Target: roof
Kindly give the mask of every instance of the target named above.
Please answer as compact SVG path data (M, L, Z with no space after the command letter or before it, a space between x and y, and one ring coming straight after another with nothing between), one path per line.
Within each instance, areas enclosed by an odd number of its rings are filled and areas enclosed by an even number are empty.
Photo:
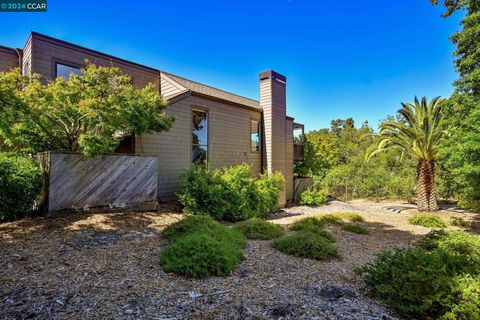
M207 85L181 77L176 75L127 60L101 52L65 41L32 31L30 37L42 38L42 39L66 46L69 46L81 51L85 51L94 55L100 55L119 62L129 64L149 70L149 71L158 72L160 76L166 76L171 84L178 89L170 95L165 97L169 100L174 99L178 100L189 95L186 93L196 94L202 96L206 96L218 100L229 102L235 105L245 106L245 107L261 111L259 101L242 96ZM16 49L0 46L1 49L6 50L14 50ZM294 119L288 116L286 117Z
M234 94L233 93L216 88L197 82L181 77L172 74L167 72L161 71L161 73L178 84L186 90L187 90L209 96L219 99L229 101L238 104L244 105L248 107L260 110L260 105L258 101L253 99Z

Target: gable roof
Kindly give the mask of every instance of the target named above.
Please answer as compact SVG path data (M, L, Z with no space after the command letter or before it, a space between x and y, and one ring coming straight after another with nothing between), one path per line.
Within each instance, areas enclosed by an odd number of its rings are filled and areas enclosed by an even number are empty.
M234 94L230 92L219 89L175 75L162 71L161 72L162 80L168 82L171 86L175 86L178 90L175 94L171 91L167 92L165 96L168 100L187 91L191 91L192 92L222 100L228 101L233 103L243 105L254 109L261 110L259 102L256 100Z

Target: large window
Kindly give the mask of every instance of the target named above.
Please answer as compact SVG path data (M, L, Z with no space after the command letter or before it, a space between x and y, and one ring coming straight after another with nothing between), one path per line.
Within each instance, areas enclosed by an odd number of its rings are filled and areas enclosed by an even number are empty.
M250 129L251 153L252 152L260 152L260 122L256 120L251 120Z
M197 164L202 164L207 165L208 157L208 114L206 110L197 109L193 109L192 112L192 163Z
M79 67L75 67L64 64L58 63L55 64L56 72L56 77L63 77L68 80L69 79L71 74L76 74L80 76L82 75L82 72Z

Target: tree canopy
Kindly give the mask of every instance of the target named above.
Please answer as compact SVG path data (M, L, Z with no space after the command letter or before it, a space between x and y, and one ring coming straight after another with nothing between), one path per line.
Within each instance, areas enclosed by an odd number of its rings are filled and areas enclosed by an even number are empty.
M89 63L82 71L82 76L72 74L68 80L60 77L45 84L39 75L22 76L19 69L5 73L0 73L0 137L6 145L15 150L34 153L44 151L65 151L82 152L88 156L113 152L120 142L122 136L169 130L174 119L164 113L167 104L152 83L141 89L135 87L131 77L123 73L119 68L98 66Z

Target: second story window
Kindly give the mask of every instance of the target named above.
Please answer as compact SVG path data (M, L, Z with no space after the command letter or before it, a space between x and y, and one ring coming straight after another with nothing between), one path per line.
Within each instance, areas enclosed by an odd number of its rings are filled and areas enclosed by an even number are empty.
M250 151L253 152L260 152L260 122L256 120L251 120L250 127L250 141L251 147Z
M200 164L207 165L208 157L208 114L206 110L198 109L193 109L192 112L192 163L196 164Z
M56 63L55 66L56 77L63 77L68 80L69 79L71 74L76 74L80 76L82 75L82 72L79 67L75 67L60 63Z

